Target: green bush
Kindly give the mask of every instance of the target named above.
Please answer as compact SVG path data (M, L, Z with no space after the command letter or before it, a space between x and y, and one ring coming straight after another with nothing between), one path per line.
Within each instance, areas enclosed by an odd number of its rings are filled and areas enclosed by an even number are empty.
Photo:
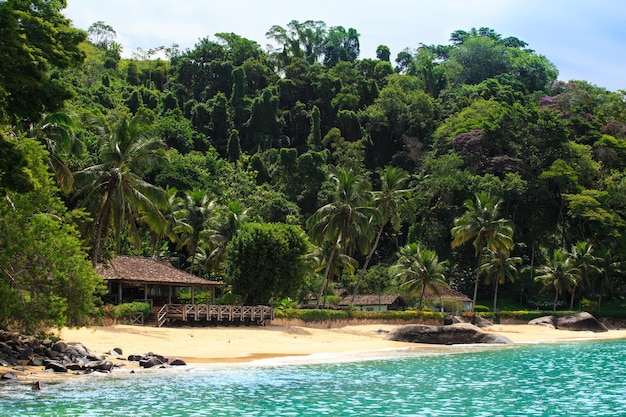
M474 308L474 312L478 313L481 312L489 312L490 310L490 308L486 306L477 304Z
M373 320L403 320L407 321L414 320L442 320L442 314L438 312L410 310L404 311L381 311L377 312L367 311L339 310L305 309L287 309L276 311L276 318L299 319L306 322L317 322L333 320L346 320L350 319Z
M147 317L151 312L151 308L149 303L141 302L133 302L131 303L125 303L114 306L111 310L112 314L114 318L130 317L138 313L143 313L144 317Z

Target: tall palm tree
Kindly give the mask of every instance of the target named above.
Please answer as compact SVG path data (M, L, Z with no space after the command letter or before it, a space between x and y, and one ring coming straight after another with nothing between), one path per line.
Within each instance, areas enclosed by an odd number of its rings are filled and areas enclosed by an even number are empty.
M503 253L490 249L486 249L486 253L483 257L483 262L480 268L481 272L485 274L485 281L487 284L492 283L494 284L494 291L493 312L496 313L497 304L497 300L499 285L506 283L506 281L514 282L518 272L516 265L522 264L522 257L510 257Z
M207 242L215 233L218 212L216 202L208 191L201 190L196 188L186 193L180 198L177 210L173 213L176 220L176 224L174 230L179 237L178 249L185 247L189 256L190 272L193 273L196 263L196 258L201 242Z
M602 297L606 296L607 292L613 285L613 278L624 274L624 267L626 263L619 259L612 253L611 249L606 249L599 258L600 264L600 269L601 273L594 278L592 286L599 296L598 303L598 312L601 307Z
M28 135L44 143L50 155L50 165L55 175L55 179L62 192L69 193L73 187L74 179L72 173L65 160L69 156L81 156L84 151L83 143L75 136L74 131L77 126L74 115L67 111L61 110L57 112L44 115L41 121L36 124L29 125Z
M447 287L448 286L445 280L445 273L447 270L447 262L440 262L435 251L424 248L417 243L410 243L401 248L399 253L400 257L392 269L395 273L395 277L402 280L401 287L411 294L420 294L418 309L422 309L424 296L427 289L434 294L439 294L438 287L441 286Z
M475 195L476 202L467 199L464 203L466 211L462 216L454 220L454 226L451 230L453 249L467 242L471 241L478 259L472 307L472 314L476 305L480 270L485 247L508 256L514 245L513 238L513 228L510 221L499 217L499 208L502 201L491 197L485 191Z
M402 219L413 220L414 216L414 205L409 198L410 190L405 188L410 177L408 173L402 169L391 166L388 166L383 169L377 170L381 183L381 191L374 191L374 198L375 206L378 212L378 218L379 228L375 239L367 255L363 265L358 275L357 281L352 296L352 303L358 291L359 286L371 259L377 248L385 226L390 223L394 231L399 231L402 223Z
M209 271L220 269L225 259L226 249L228 243L234 238L242 224L247 220L248 210L239 201L230 201L228 205L221 210L218 216L215 233L211 237L212 243L208 249L211 249L204 255L204 261L202 265L203 269Z
M372 206L372 197L369 184L365 179L349 170L339 167L331 175L331 180L335 182L336 188L332 202L320 208L308 219L307 224L311 239L320 246L327 240L332 242L326 269L317 302L319 304L328 281L330 270L337 249L340 244L346 254L350 257L357 248L364 254L367 250L371 234L370 220L376 211Z
M576 267L573 259L570 254L563 250L555 249L553 253L552 257L548 258L546 263L538 269L538 274L534 280L543 284L544 288L542 291L548 288L553 288L555 291L555 297L553 306L553 310L556 311L556 306L558 298L563 291L570 290L577 284L577 277L580 272Z
M593 245L586 241L580 241L571 247L571 255L579 273L577 277L579 281L576 286L572 287L570 302L570 310L572 310L575 296L575 291L576 287L586 288L590 288L593 277L601 274L601 270L597 265L599 259L593 255Z
M340 276L343 270L353 275L359 265L357 260L345 254L339 245L335 250L335 254L331 260L329 255L332 250L332 242L327 240L320 246L314 246L312 251L305 256L305 260L311 263L312 269L317 273L328 270L328 278L326 281L326 286L322 290L322 306L326 305L326 287L332 282L336 276ZM328 265L330 259L332 264Z
M136 174L141 170L150 165L166 163L163 140L150 135L138 117L129 119L122 117L109 132L101 125L100 161L96 164L85 168L75 173L75 180L78 187L78 195L85 207L93 214L96 221L92 257L94 268L98 259L102 237L107 235L111 228L115 234L118 250L120 246L120 237L122 229L127 230L137 249L141 244L136 220L140 218L151 227L160 227L165 220L160 210L167 206L167 197L164 190L147 182Z

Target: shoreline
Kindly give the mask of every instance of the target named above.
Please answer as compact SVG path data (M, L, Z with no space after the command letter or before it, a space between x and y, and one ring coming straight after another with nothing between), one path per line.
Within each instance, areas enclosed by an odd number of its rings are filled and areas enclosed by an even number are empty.
M203 367L220 364L270 363L274 364L309 363L322 363L366 357L385 356L392 352L408 351L418 354L449 354L474 349L512 346L508 345L456 345L450 346L389 341L385 338L388 332L399 325L373 324L355 325L323 329L310 327L269 324L265 327L146 327L126 325L94 326L79 328L64 328L55 333L65 342L80 342L95 354L106 355L108 360L120 365L113 373L139 373L155 370L140 368L137 362L129 362L126 358L131 354L157 353L171 359L176 358L184 360L188 367ZM597 333L585 331L558 330L541 326L522 324L498 324L481 329L482 331L507 337L514 345L626 339L626 329ZM54 373L44 371L42 367L24 366L23 373L10 367L0 367L0 374L15 372L18 376L18 382L52 381L81 376L70 373ZM123 355L107 355L113 348L122 348Z

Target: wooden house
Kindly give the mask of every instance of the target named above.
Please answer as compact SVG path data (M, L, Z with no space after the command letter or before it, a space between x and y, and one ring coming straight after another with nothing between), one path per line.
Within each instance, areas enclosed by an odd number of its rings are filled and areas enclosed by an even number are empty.
M189 289L191 293L191 304L195 303L195 291L199 289L211 291L213 303L215 298L215 289L225 284L217 281L210 281L188 273L174 267L171 264L144 257L119 256L110 260L106 265L98 264L95 271L107 282L108 292L107 301L117 304L125 302L140 301L149 302L153 307L181 303L178 295L181 289Z

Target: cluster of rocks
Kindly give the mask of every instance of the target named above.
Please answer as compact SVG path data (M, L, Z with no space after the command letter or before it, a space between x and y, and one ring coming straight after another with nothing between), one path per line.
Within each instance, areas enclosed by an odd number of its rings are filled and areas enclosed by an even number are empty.
M118 347L103 355L95 354L81 343L70 343L60 340L54 341L50 339L40 340L32 336L27 336L12 332L0 331L0 366L11 367L17 371L25 371L24 366L43 366L46 371L60 373L74 372L76 374L86 374L94 372L101 372L108 373L115 369L124 366L124 363L114 363L108 359L111 355L118 361L137 361L142 368L178 366L187 365L180 359L169 359L157 354L149 353L142 355L131 355L127 358L122 357L123 352ZM8 372L0 375L1 380L11 380L19 378L15 372Z
M534 325L538 325L556 329L579 331L606 332L609 330L607 326L599 321L594 316L587 312L581 312L579 313L574 313L558 317L551 315L537 318L529 321L529 324Z
M387 338L396 341L433 344L470 344L477 343L510 344L511 340L503 336L482 332L479 327L489 327L491 323L476 315L473 320L469 318L459 317L453 317L443 326L437 326L416 324L398 327L388 334ZM547 316L532 320L527 324L546 326L557 329L580 331L605 332L609 329L589 313L585 312L567 314L561 317ZM470 320L474 324L469 324Z
M462 323L457 323L452 325L438 326L417 324L401 326L390 332L387 337L389 340L414 343L441 344L446 345L482 343L499 344L509 344L513 341L503 336L486 333L482 331L474 325Z
M128 357L128 361L134 361L138 362L140 367L145 368L151 368L155 367L160 368L165 368L173 366L184 366L187 364L181 359L177 358L169 359L161 355L150 352L141 355L137 354L133 354Z

